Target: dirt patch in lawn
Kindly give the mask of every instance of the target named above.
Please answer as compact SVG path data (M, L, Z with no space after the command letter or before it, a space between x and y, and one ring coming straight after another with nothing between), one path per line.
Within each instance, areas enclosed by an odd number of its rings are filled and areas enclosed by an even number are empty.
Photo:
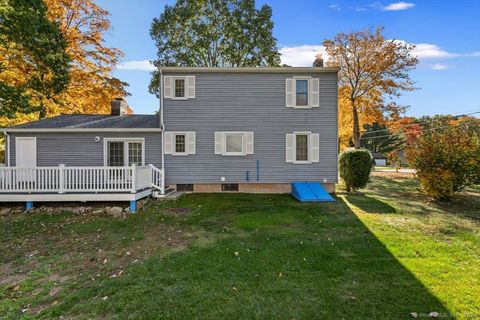
M191 214L192 212L191 208L178 208L173 207L169 208L165 208L163 211L163 213L169 216L186 216Z
M414 178L414 174L409 172L405 172L385 171L372 171L371 174L371 176L378 177L395 178L404 179L410 179Z

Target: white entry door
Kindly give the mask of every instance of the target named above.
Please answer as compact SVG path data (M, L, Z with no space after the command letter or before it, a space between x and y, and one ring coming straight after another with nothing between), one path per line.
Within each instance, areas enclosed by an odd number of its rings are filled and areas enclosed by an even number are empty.
M16 163L15 161L17 167L36 167L37 163L37 158L36 137L16 137L15 145Z

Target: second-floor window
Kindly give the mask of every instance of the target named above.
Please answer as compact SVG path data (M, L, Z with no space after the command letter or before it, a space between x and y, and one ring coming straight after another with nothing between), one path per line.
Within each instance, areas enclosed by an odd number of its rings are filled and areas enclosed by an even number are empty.
M167 99L176 100L187 100L195 98L196 89L196 85L195 76L184 75L174 76L165 75L163 78L163 89L164 94L163 98Z
M308 100L309 92L308 88L309 86L309 80L307 79L297 79L296 82L296 102L295 106L300 107L307 107L309 102Z
M185 78L174 78L174 97L177 98L185 98Z
M294 76L296 77L286 78L285 99L285 104L287 108L292 108L305 109L312 108L320 106L320 79L316 77L306 76Z

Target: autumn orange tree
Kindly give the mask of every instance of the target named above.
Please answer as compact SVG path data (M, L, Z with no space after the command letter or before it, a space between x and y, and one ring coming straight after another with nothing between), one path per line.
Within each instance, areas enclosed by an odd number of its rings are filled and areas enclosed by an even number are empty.
M409 76L409 71L415 68L418 60L412 53L414 46L400 41L384 39L382 26L373 31L369 29L357 32L337 34L334 39L324 41L324 45L329 56L328 66L340 66L339 79L339 111L340 125L346 126L351 119L352 136L355 148L360 148L361 122L362 118L374 117L378 121L384 111L398 114L400 110L395 108L396 105L389 105L390 108L385 108L384 97L388 96L395 97L400 95L402 91L409 91L414 90L414 83ZM339 137L342 138L342 131Z
M120 50L106 46L103 36L111 27L108 18L108 13L90 0L44 0L48 10L47 15L50 20L57 23L67 42L66 51L71 60L70 67L70 81L63 91L51 97L38 112L31 114L17 113L14 118L0 117L0 127L65 113L108 113L111 100L115 97L123 97L127 95L125 88L127 84L112 76L114 69L122 55ZM27 73L18 72L10 76L20 79L29 78Z

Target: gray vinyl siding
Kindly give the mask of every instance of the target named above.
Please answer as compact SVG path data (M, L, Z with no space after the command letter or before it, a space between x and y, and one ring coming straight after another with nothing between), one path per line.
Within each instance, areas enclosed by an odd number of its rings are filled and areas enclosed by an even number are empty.
M37 166L56 166L63 163L67 166L104 166L104 144L103 142L104 138L145 138L145 164L152 164L161 168L161 133L124 133L116 132L108 133L104 132L100 133L31 133L10 133L11 152L10 154L11 166L15 166L15 137L37 137ZM100 137L100 141L95 143L95 137Z
M248 170L250 183L289 183L295 181L322 181L327 178L329 182L337 182L337 127L337 73L315 73L308 76L320 78L320 108L294 109L285 107L286 78L294 77L294 74L228 74L196 73L196 98L184 101L164 99L164 122L166 131L196 131L196 154L187 156L165 155L166 184L185 183L221 183L221 177L226 177L226 182L235 183L246 183ZM295 131L309 131L320 134L320 162L302 165L285 162L285 135ZM254 131L254 154L245 156L223 156L214 154L214 131ZM257 179L257 159L259 163L258 180Z

